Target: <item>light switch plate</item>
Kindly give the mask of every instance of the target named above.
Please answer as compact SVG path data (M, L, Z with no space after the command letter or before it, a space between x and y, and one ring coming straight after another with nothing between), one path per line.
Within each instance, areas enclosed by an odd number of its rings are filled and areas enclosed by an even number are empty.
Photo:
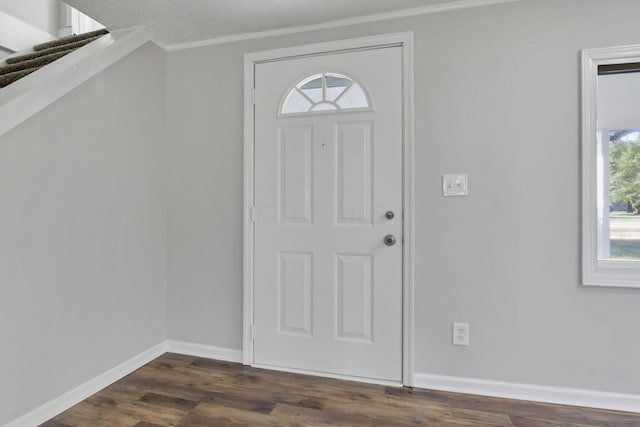
M467 174L445 174L442 179L443 185L443 196L447 197L456 196L468 196L468 178Z

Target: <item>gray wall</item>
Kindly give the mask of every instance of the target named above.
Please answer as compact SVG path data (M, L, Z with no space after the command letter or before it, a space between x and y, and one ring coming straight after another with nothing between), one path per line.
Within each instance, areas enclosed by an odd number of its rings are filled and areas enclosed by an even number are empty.
M161 342L166 338L166 200L164 119L164 52L148 43L0 138L0 353L0 426Z
M0 46L0 64L1 66L4 62L4 58L5 58L13 53L13 52Z
M32 25L41 30L51 34L56 35L59 28L59 10L60 0L0 0L0 11L2 11Z
M415 32L416 180L416 304L415 372L640 394L640 371L637 364L640 344L640 290L587 289L580 286L580 224L579 55L580 49L640 42L637 19L640 14L640 3L634 0L540 0L526 1L328 30L171 52L168 56L167 80L169 161L169 269L169 338L237 349L242 347L242 184L243 170L242 59L246 52L314 42L410 30ZM441 173L469 172L471 196L464 198L441 198ZM451 324L454 320L471 323L471 347L451 346Z

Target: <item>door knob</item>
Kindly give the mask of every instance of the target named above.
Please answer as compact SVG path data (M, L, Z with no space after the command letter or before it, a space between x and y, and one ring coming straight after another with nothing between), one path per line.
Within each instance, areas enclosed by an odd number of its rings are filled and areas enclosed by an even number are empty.
M389 234L384 237L384 243L388 246L392 246L396 244L396 238L392 235Z
M385 213L385 217L390 220L393 219L395 215L393 211L388 211Z

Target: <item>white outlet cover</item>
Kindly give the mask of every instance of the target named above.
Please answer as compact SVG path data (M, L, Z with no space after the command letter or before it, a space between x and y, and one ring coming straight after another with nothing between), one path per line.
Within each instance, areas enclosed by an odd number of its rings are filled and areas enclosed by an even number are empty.
M463 323L453 323L453 333L452 340L454 345L469 346L469 324Z
M462 196L468 196L468 178L467 174L446 174L442 176L443 190L443 197Z

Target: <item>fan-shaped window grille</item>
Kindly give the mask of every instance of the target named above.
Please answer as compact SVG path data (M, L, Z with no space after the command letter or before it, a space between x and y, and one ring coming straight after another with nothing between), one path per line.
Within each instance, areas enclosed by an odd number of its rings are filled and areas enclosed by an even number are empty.
M280 113L284 115L323 112L330 112L344 110L361 110L370 108L370 100L363 87L352 79L344 75L335 73L319 73L305 78L298 83L288 92L283 101Z

